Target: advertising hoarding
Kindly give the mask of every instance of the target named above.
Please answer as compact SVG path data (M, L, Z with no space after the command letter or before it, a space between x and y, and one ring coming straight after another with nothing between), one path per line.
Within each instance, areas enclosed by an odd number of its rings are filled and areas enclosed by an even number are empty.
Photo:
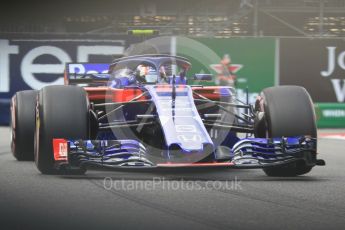
M316 105L316 110L318 118L318 127L345 127L345 115L344 111L345 99L345 40L341 39L318 39L296 38L282 38L280 41L280 84L285 85L300 85L307 89Z
M72 62L102 62L109 63L115 58L122 56L124 51L129 45L139 41L139 38L125 36L108 38L93 36L86 38L77 37L61 38L54 36L37 36L39 37L21 38L0 38L0 100L0 124L8 124L8 119L10 98L18 91L29 89L40 89L47 85L63 84L63 72L65 67L65 63Z
M249 95L249 101L254 102L258 94L265 88L275 85L276 70L275 67L275 57L276 39L272 38L192 38L197 42L199 42L209 48L209 50L199 45L194 46L184 44L187 42L177 39L177 54L179 55L188 57L191 61L192 65L191 74L198 73L210 73L216 76L221 74L221 61L226 57L230 58L231 64L231 71L236 77L236 86L239 98L243 100L245 99L245 91L248 87Z

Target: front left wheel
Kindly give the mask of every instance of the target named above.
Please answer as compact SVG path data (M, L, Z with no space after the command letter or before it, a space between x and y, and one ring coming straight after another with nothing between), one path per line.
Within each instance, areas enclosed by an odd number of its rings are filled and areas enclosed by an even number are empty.
M257 101L257 109L260 114L255 126L255 133L256 137L266 138L302 136L309 136L313 138L317 138L317 131L315 114L312 100L305 88L297 86L279 86L264 89L260 97L260 101ZM304 161L300 161L282 166L265 168L264 171L268 176L296 176L305 174L312 170L312 166L307 165ZM312 161L316 161L316 153L310 156Z

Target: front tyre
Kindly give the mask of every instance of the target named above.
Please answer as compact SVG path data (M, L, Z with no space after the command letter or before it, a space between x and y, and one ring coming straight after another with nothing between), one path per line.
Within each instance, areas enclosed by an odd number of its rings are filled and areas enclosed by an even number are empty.
M302 136L307 135L316 138L317 136L317 131L315 114L312 100L305 88L297 86L280 86L278 87L270 87L263 90L260 96L260 101L257 101L257 110L261 117L257 122L255 133L257 137L264 137L268 138L279 137ZM295 176L308 173L312 168L312 166L308 166L302 161L278 167L271 167L263 169L268 176ZM316 159L316 155L311 156Z
M58 170L54 166L54 156L52 142L53 138L76 139L88 139L89 135L89 102L85 90L80 87L74 86L47 86L40 90L36 106L36 121L35 144L35 162L39 171L44 174L60 174L64 173L71 174L84 174L86 170L82 168L76 170L63 172Z
M25 91L21 91L16 93L12 99L11 104L11 149L14 156L18 161L25 161L23 160L34 161L34 143L35 121L35 110L36 98L38 94L38 91L32 90L27 90Z

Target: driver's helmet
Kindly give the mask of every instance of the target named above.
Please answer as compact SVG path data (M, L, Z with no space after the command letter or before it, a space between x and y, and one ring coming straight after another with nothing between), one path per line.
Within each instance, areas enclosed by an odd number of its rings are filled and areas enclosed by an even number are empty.
M158 74L155 68L151 66L142 64L140 64L137 68L137 73L138 79L140 82L151 83L156 83L158 79Z
M112 75L113 78L117 78L130 77L134 75L133 71L130 69L126 67L127 68L120 68L114 71Z
M119 68L113 72L109 82L108 85L109 86L113 88L120 88L136 83L134 71L128 68Z

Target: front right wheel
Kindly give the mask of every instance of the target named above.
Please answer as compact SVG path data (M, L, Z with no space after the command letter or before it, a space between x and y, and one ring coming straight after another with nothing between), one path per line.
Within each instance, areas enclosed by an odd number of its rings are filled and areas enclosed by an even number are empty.
M36 123L34 156L36 165L39 171L44 174L58 174L63 172L54 168L53 138L76 139L88 139L89 135L89 102L85 90L80 87L74 86L47 86L40 90L36 106ZM86 170L82 168L71 171L64 171L63 173L74 174L83 174Z

